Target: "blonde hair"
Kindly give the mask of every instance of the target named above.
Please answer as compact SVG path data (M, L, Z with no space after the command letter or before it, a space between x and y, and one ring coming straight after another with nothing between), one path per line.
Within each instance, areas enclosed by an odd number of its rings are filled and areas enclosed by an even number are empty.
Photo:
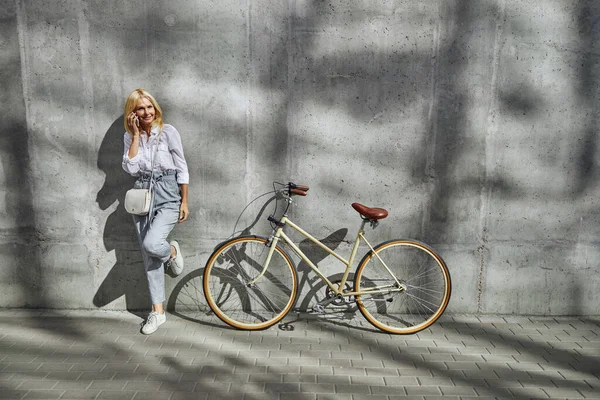
M161 129L163 128L164 124L162 117L162 109L152 95L144 89L138 88L131 93L127 99L124 109L124 127L128 133L133 134L130 130L127 123L127 118L130 113L134 111L137 105L138 101L142 98L149 100L153 106L155 110L155 118L152 124L153 126L156 125Z

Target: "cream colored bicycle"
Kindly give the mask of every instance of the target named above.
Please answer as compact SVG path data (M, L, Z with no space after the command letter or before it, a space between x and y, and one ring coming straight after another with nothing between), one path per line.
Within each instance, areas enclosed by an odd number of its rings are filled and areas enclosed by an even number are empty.
M219 245L207 261L203 279L204 292L208 305L221 320L233 327L245 330L265 329L279 322L294 306L298 292L298 282L296 268L292 259L282 244L287 244L327 285L327 297L313 308L316 312L330 305L353 298L364 317L374 326L388 333L401 334L411 334L427 328L441 316L449 302L451 290L450 274L445 263L439 255L426 244L410 239L395 239L372 246L365 237L365 225L370 224L374 228L389 214L385 209L367 207L355 202L351 206L360 214L362 221L348 261L290 220L286 214L294 195L306 196L309 186L274 183L274 191L286 201L285 211L280 219L268 216L274 231L269 237L247 236L234 238ZM283 230L287 227L293 229L330 254L346 266L341 281L331 282L291 239ZM370 249L358 264L354 277L353 289L348 283L349 273L362 242Z

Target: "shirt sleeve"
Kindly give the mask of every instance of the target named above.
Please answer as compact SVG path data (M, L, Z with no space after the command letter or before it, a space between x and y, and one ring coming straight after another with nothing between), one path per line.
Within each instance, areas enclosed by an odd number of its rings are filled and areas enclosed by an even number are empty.
M141 157L138 149L138 154L132 158L129 158L128 153L132 142L132 138L130 134L126 132L124 135L124 150L123 154L122 167L125 171L131 175L135 175L139 172L140 168L139 163Z
M189 184L189 173L187 163L185 159L181 137L179 133L175 128L171 126L172 128L167 136L169 150L172 156L173 161L177 172L177 184Z

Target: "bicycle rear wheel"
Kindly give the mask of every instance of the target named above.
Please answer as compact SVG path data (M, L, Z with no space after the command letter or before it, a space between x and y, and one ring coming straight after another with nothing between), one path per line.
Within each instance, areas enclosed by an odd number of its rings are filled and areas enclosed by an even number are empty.
M253 236L237 238L226 242L214 251L206 265L203 281L204 292L208 305L222 321L236 328L246 330L257 330L269 327L281 320L293 306L297 291L297 276L293 261L281 247L276 246L265 274L250 286L250 283L261 273L270 248L266 246L267 239Z
M357 304L364 317L374 326L389 333L400 334L409 334L418 332L430 326L442 315L450 299L451 287L450 275L444 260L426 245L412 240L392 240L378 245L363 258L359 264L355 276L355 291L372 292L356 296Z

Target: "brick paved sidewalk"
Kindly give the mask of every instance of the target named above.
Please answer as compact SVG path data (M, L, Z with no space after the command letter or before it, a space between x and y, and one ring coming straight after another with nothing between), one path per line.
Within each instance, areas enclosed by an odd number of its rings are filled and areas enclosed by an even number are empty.
M171 315L155 335L145 336L139 333L141 318L126 312L83 311L67 312L0 310L0 399L229 399L435 399L543 398L562 399L600 398L600 318L540 318L447 316L426 331L410 336L392 336L373 330L359 315L293 316L286 318L293 331L275 327L257 333L230 330L209 314L183 318Z

